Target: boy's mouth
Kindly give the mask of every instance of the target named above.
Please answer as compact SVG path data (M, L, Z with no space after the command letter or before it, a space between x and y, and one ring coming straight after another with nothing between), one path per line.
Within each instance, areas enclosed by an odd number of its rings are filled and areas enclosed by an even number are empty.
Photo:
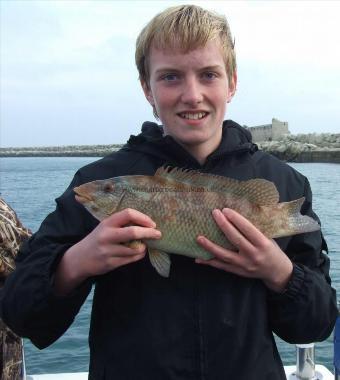
M184 112L178 113L179 116L184 119L189 120L198 120L202 119L208 115L208 112L205 112L201 111L199 112Z

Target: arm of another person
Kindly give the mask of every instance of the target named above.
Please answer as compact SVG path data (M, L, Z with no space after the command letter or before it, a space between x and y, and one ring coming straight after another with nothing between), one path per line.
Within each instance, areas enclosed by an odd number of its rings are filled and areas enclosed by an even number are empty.
M22 246L17 258L17 268L8 278L1 295L1 316L7 325L19 335L29 338L38 348L43 348L51 344L63 334L71 324L90 291L94 276L107 272L127 263L141 259L144 255L145 247L141 246L135 249L129 248L119 244L132 239L141 238L157 238L160 234L153 228L154 224L148 217L133 210L125 210L98 224L83 207L74 200L73 187L81 182L76 176L67 190L57 201L56 210L47 217L36 234ZM125 224L139 224L140 226L125 226Z
M325 244L320 231L312 233L298 235L291 238L285 254L274 240L268 239L247 220L233 210L226 209L222 211L214 210L213 215L216 222L227 237L238 249L238 253L226 249L215 244L202 236L198 236L198 243L214 255L213 259L207 261L197 260L197 262L209 265L241 276L261 279L268 288L268 307L269 319L272 330L280 337L291 343L304 343L324 340L329 336L333 328L337 315L335 291L331 287L331 283L329 275L329 259L323 250ZM311 206L311 193L309 185L306 180L305 193L306 200L302 212L316 218Z

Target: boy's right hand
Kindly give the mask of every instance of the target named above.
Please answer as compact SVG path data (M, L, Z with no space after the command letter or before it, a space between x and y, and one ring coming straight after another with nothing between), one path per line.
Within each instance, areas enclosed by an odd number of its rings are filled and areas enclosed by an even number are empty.
M88 278L94 276L104 274L121 266L140 260L145 256L146 250L145 243L137 244L132 248L123 244L134 240L153 239L159 239L161 235L160 231L156 230L156 225L152 219L146 215L134 209L125 209L110 216L102 221L90 234L66 251L58 266L55 277L55 293L61 296L66 295Z

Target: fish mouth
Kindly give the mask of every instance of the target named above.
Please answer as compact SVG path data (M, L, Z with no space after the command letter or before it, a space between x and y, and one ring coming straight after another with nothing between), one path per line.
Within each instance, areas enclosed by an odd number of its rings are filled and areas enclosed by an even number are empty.
M93 197L91 197L88 193L84 192L84 188L83 190L81 186L77 186L79 187L75 187L73 190L75 193L75 198L78 202L83 204L88 202L93 201Z

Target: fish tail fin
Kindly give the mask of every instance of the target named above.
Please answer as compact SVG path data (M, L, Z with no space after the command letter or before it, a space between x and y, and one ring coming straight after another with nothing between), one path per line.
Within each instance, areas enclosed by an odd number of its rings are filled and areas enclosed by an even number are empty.
M281 203L282 210L287 217L288 223L288 227L290 230L290 234L297 234L316 231L320 229L320 226L317 221L310 217L306 215L301 215L300 211L305 199L304 197L288 202Z

